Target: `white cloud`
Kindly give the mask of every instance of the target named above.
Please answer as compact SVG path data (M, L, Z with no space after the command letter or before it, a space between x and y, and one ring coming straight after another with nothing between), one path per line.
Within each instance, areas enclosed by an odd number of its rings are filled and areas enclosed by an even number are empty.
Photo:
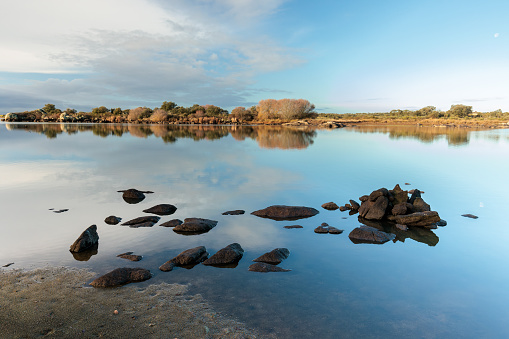
M500 33L495 33L494 36L494 38L498 38L500 35Z

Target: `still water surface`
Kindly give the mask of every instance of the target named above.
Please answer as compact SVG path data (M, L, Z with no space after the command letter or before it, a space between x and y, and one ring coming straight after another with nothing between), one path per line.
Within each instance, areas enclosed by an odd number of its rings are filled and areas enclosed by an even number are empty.
M305 130L271 127L194 127L117 125L0 124L0 266L12 262L16 264L2 270L57 265L87 268L101 274L118 267L140 266L153 271L154 278L140 285L163 281L191 284L191 293L201 293L217 309L267 333L273 333L283 338L331 338L342 337L503 338L509 336L509 273L507 269L509 229L507 214L509 183L509 130L472 131L461 129L415 127L358 127L333 130ZM396 241L381 245L353 244L348 237L349 232L360 225L356 215L321 209L321 204L331 201L341 205L381 187L393 188L398 183L404 189L417 188L425 192L423 197L449 225L423 234L399 234ZM165 227L133 228L105 225L104 218L110 215L121 216L124 221L143 215L142 210L161 203L170 203L178 207L176 214L162 218L161 223L174 218L201 217L219 221L218 226L205 235L182 236ZM157 270L161 264L188 248L204 245L211 254L233 242L239 242L246 252L238 266L232 269L197 266L189 270L179 268L167 273ZM310 206L321 211L312 218L289 222L258 218L248 213L275 204ZM251 260L277 247L287 247L292 253L280 266L293 270L288 273L261 274L247 271ZM100 241L98 253L86 261L75 260L68 249L80 233L91 224L97 224ZM131 187L156 192L137 205L126 204L117 191ZM317 235L312 230L323 222L344 230L342 235ZM115 256L128 250L144 256L142 262L132 263ZM245 209L246 215L222 216L222 211ZM480 216L475 220L462 217L466 212ZM292 224L303 225L303 229L283 229ZM51 212L50 208L70 210L59 214Z

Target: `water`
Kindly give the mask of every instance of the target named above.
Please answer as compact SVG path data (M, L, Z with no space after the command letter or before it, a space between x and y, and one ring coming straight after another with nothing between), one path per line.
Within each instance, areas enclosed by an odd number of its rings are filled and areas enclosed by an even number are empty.
M318 131L272 127L193 127L121 125L0 124L0 230L0 265L15 262L9 269L61 265L91 269L99 274L124 266L149 268L155 276L143 285L161 281L190 283L192 293L201 293L217 309L267 333L274 333L283 338L327 338L346 337L501 338L509 336L508 277L507 265L509 230L506 215L508 180L509 130L472 131L465 129L411 127L361 127ZM422 197L449 223L446 227L420 234L398 234L398 240L381 245L353 244L347 234L360 224L356 215L321 209L321 204L331 201L341 205L381 187L393 188L397 183L404 189L417 188L425 192ZM177 235L169 227L133 228L106 225L103 221L108 215L117 215L126 220L143 215L142 210L160 203L170 203L179 207L174 215L163 217L161 222L175 218L200 217L219 221L218 226L206 234L191 236ZM199 265L190 270L179 268L167 273L157 270L160 265L187 248L204 245L211 254L233 242L240 242L246 253L235 269L223 269ZM311 206L321 211L316 217L289 222L258 218L248 213L275 204ZM288 273L261 274L247 271L251 260L277 247L287 247L292 255L279 266L293 270ZM76 261L68 250L80 233L91 224L97 224L100 238L98 254L85 261ZM133 187L156 192L137 205L127 205L116 191ZM340 235L322 235L312 232L322 221L346 231ZM145 257L141 262L132 263L115 256L128 250ZM245 209L246 215L222 216L222 211ZM285 225L302 224L303 229L283 229ZM462 217L466 212L480 216L475 220ZM58 215L49 208L70 210Z

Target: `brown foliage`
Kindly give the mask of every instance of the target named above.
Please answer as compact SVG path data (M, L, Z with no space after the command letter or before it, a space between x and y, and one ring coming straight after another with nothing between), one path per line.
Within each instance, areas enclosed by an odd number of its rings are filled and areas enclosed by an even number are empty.
M260 100L257 107L258 113L258 119L264 120L265 119L283 119L287 120L307 118L313 115L315 106L305 99L282 99L278 100L272 99Z
M153 122L163 122L168 120L168 112L162 109L156 109L150 117L150 120Z

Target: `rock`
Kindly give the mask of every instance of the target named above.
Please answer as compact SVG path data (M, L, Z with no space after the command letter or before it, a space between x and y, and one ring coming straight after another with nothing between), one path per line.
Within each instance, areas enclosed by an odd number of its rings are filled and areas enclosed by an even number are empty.
M267 272L288 272L292 270L284 269L275 265L273 265L265 263L255 263L251 265L250 265L248 269L249 271L266 273Z
M419 212L430 211L430 205L425 202L421 197L417 197L416 199L415 197L413 204L413 208L415 212Z
M301 206L294 206L274 205L261 210L255 211L250 214L252 214L260 217L273 219L274 220L294 220L311 217L319 213L319 211L313 208Z
M147 280L151 278L151 274L150 271L142 268L118 268L96 279L90 283L91 286L96 287L111 287L123 285L134 282L139 282Z
M290 252L287 248L277 248L269 252L268 252L257 258L252 261L257 262L264 262L264 263L276 265L280 263L289 256Z
M143 211L143 212L148 213L164 216L174 214L177 209L178 208L173 205L169 204L159 204Z
M408 202L413 205L414 202L416 198L420 198L421 196L421 191L420 191L417 189L410 191L409 194L411 191L411 196Z
M54 213L62 213L67 211L70 209L62 209L58 210L53 210Z
M326 234L328 233L333 234L339 234L343 233L343 230L341 230L335 227L331 226L330 226L326 223L322 223L322 225L318 226L314 231L315 233Z
M233 243L220 250L202 263L205 265L228 265L233 264L239 262L243 255L244 251L241 246L237 243Z
M183 222L181 220L177 219L172 219L172 220L162 223L158 226L167 227L175 227L182 224Z
M339 209L341 212L347 211L349 209L345 206L340 206Z
M6 264L1 267L4 267L5 268L10 266L15 264L13 263L15 262L11 262L11 263Z
M127 253L123 253L116 256L125 259L127 259L131 261L140 261L142 258L143 257L139 255L135 255L131 254L134 252L125 252Z
M160 219L160 217L154 216L142 216L144 217L140 217L133 219L132 219L122 224L123 226L140 227L150 227L156 224Z
M411 214L403 215L399 215L395 216L395 222L399 224L410 226L424 226L434 224L441 220L440 219L438 212L434 211L425 211L423 212L415 212Z
M369 196L369 201L375 202L378 198L378 197L383 196L387 197L388 193L388 190L385 188L380 188L380 189L373 191Z
M301 229L304 227L300 225L291 225L289 226L284 226L285 229Z
M316 227L314 230L315 233L324 234L325 234L329 233L329 229L328 226L324 226L323 225Z
M200 263L205 260L208 256L208 252L204 246L197 246L199 247L192 248L184 251L172 259L168 261L158 268L162 271L170 271L176 266L182 266L195 265Z
M464 214L461 216L469 218L476 219L478 218L478 216L471 214Z
M70 252L81 252L93 247L98 244L99 237L97 231L97 225L92 225L86 229L70 247Z
M364 196L359 197L359 200L362 202L364 202L368 200L369 198L369 196L368 195L364 195Z
M407 203L408 199L408 191L405 191L400 188L399 184L397 184L394 188L394 189L390 191L394 198L393 205L395 205L403 203Z
M407 203L399 203L393 207L391 212L393 216L399 215L403 215L407 213Z
M382 195L379 195L374 202L369 208L366 213L362 216L366 219L373 220L381 220L385 215L388 204L389 203L388 198ZM372 202L371 197L370 200L362 204L367 206L368 202ZM359 208L359 214L362 208L362 205L360 210Z
M437 222L437 226L443 227L447 225L447 222L445 220L441 219Z
M351 231L349 235L350 240L354 243L363 243L382 244L394 238L394 236L387 233L381 231L373 227L367 226L360 226Z
M122 219L113 215L106 218L105 218L104 222L107 224L112 225L116 225L121 222Z
M354 200L349 200L351 206L351 210L355 211L359 209L360 207L360 205Z
M144 200L145 198L145 194L154 193L150 191L140 191L136 189L129 189L127 190L123 190L117 191L123 193L122 197L123 197L124 201L125 201L130 204L136 204Z
M394 225L400 230L404 231L408 231L408 226L399 224Z
M342 234L343 232L343 230L337 228L332 226L329 226L329 234Z
M71 252L72 255L75 260L80 261L88 261L94 255L98 254L98 243L90 247L83 251L79 252Z
M240 215L245 214L245 211L243 210L235 210L231 211L227 211L221 214L224 215Z
M329 203L325 203L321 205L321 207L327 210L337 210L339 207L336 203L332 202L327 202Z
M200 218L186 218L183 223L174 227L174 231L179 233L191 233L196 234L201 233L205 233L209 231L216 226L218 222L213 220L206 219Z

